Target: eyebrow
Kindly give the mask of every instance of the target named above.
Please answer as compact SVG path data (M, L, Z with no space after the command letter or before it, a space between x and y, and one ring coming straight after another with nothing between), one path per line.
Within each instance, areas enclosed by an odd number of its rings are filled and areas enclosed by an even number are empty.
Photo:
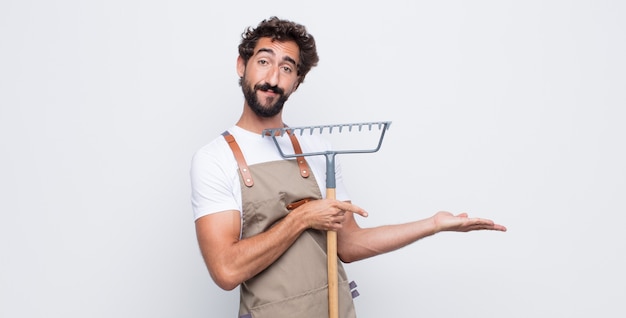
M275 53L272 49L266 48L260 48L256 53L255 55L259 54L261 52L265 52L271 54L271 55L275 55ZM292 64L297 65L296 61L292 58L288 56L286 56L282 59L285 61L292 63Z

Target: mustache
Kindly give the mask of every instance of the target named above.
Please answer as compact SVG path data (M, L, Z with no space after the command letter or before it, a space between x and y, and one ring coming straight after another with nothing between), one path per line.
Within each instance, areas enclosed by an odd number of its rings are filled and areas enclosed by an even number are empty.
M264 84L259 84L255 85L254 89L257 90L266 91L271 90L275 93L282 95L284 95L284 90L281 88L277 86L272 86L267 83L262 83Z

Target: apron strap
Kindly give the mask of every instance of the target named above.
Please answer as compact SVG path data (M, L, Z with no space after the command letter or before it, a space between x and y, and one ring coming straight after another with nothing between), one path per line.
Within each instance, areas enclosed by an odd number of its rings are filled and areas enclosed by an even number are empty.
M308 178L309 176L309 168L304 156L298 156L296 157L299 167L301 176L304 178ZM292 131L286 131L289 136L291 140L294 150L295 154L302 154L302 150L298 141L294 133L290 132Z
M252 177L247 164L239 147L235 139L228 131L223 131L222 135L225 139L230 147L234 155L238 165L239 170L242 176L244 183L248 187L252 187L254 184Z

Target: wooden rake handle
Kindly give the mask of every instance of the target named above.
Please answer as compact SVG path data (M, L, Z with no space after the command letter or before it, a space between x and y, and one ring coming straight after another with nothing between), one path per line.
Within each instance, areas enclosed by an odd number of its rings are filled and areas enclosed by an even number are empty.
M328 292L329 318L339 318L338 311L338 290L337 247L337 231L327 231L327 259L328 281ZM334 188L327 188L326 193L326 197L330 199L336 199L336 193Z

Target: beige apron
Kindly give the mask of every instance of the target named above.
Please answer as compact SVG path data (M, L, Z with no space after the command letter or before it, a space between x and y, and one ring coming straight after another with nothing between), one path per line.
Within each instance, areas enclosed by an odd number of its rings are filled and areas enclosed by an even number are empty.
M254 277L242 283L240 287L240 305L239 314L241 318L317 318L328 317L328 293L326 245L326 234L322 231L310 229L301 234L289 249L269 267ZM285 216L300 202L307 199L318 199L322 197L317 183L313 175L309 175L308 167L303 157L293 160L284 160L261 163L248 167L232 135L225 132L224 136L229 143L238 162L241 180L243 212L242 238L247 238L265 231ZM351 292L355 285L349 284L342 264L338 260L339 286L339 313L341 318L352 318L356 316L352 298L359 294L355 290ZM292 140L296 153L302 153L297 141L293 135Z

